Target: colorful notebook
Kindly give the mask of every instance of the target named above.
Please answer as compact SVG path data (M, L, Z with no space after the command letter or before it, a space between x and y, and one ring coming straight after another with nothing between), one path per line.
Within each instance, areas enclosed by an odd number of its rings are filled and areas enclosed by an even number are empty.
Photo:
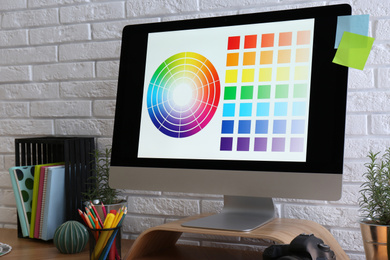
M41 240L49 240L53 238L55 230L59 226L66 221L65 202L66 197L65 194L65 166L57 166L55 167L49 167L46 173L46 183L45 206L43 209L42 234Z
M29 235L30 238L34 238L35 230L36 217L38 201L39 186L40 180L40 171L42 166L47 166L58 165L62 163L49 163L51 164L47 164L37 165L35 166L34 175L33 197L32 200L31 220L30 224L31 223Z
M19 167L13 167L8 170L10 175L14 193L17 206L18 213L23 237L29 236L31 219L31 208L33 191L34 175L34 166L23 166Z
M41 224L43 220L43 210L41 210L45 207L45 203L46 183L47 176L46 174L48 170L49 167L55 167L53 166L42 166L40 171L39 188L38 193L37 208L35 222L34 238L41 238L40 236L42 233L42 229Z
M43 220L44 209L46 204L46 200L47 182L47 175L48 167L44 166L44 170L42 174L42 171L41 170L41 179L43 179L41 205L42 208L40 213L39 228L39 238L42 239ZM43 174L43 177L42 175Z

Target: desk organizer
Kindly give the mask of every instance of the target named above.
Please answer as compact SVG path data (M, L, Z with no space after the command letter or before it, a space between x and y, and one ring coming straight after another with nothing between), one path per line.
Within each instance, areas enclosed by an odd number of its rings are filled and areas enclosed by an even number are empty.
M40 137L36 138L31 138L15 139L15 166L21 166L34 165L61 162L65 162L65 176L66 202L66 219L81 221L80 217L77 210L83 208L82 193L87 191L91 185L88 180L93 174L91 170L95 163L93 154L95 147L95 141L93 137ZM22 237L22 234L18 217L18 237Z

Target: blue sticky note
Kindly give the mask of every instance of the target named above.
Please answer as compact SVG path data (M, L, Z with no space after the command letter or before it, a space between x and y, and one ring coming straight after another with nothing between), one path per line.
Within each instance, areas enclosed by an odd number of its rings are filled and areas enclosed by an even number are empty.
M369 26L369 15L349 15L347 16L339 16L337 22L336 36L335 43L335 48L338 48L344 32L348 32L365 36L368 36Z

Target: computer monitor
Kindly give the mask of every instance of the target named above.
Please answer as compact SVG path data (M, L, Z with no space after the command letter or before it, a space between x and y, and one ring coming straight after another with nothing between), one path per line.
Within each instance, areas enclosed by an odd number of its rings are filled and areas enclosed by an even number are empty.
M335 39L338 16L351 15L350 5L338 5L178 21L133 25L126 26L123 31L109 183L113 188L225 195L225 205L221 213L183 225L197 227L248 231L274 218L274 208L272 198L286 198L328 200L337 200L341 197L348 68L332 63L335 53Z

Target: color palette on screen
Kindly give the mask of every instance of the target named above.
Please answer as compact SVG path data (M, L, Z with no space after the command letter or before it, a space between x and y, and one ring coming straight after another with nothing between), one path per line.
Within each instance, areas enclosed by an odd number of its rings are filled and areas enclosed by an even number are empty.
M231 35L227 40L225 80L223 87L223 107L221 128L220 151L284 153L304 153L307 135L311 64L312 36L312 30L292 31L259 34L237 35Z
M147 95L147 107L150 118L157 129L168 136L176 138L182 138L191 136L204 129L213 117L217 109L220 98L220 82L218 74L212 63L206 58L198 53L190 52L183 52L174 55L165 60L155 71L149 84Z

